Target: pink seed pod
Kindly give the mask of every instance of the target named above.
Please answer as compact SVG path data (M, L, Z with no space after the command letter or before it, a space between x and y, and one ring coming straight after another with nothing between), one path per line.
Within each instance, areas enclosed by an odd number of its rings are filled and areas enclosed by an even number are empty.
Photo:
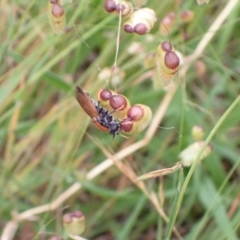
M67 213L63 215L62 222L63 220L63 225L68 234L75 235L79 235L83 233L85 229L85 217L81 211L75 211L73 212Z
M64 10L62 6L58 4L53 4L52 10L52 14L55 18L59 20L59 18L63 17L64 13Z
M117 94L114 91L106 89L103 89L99 91L98 96L98 101L100 102L101 106L105 108L108 107L109 107L109 101L111 97L115 94Z
M169 12L162 20L160 24L160 31L161 35L166 36L168 36L171 31L172 31L175 26L176 22L176 14L173 12Z
M56 34L60 34L64 32L65 28L66 21L65 16L65 12L63 6L61 5L61 1L53 0L49 0L48 5L48 14L49 22L53 30Z
M180 60L173 47L171 43L169 42L164 42L158 46L156 54L156 66L157 78L153 80L155 81L159 81L159 78L163 84L163 86L166 86L171 83L172 80L177 73L179 69L180 64Z
M106 108L109 112L112 112L112 114L115 118L120 119L122 119L126 117L128 109L131 107L129 100L123 95L115 93L116 92L106 89L102 89L98 94L98 99L102 107Z
M124 23L123 28L127 33L131 33L134 32L140 35L143 35L149 32L150 32L154 25L157 20L154 10L153 10L149 8L144 8L137 10L131 14L128 20Z
M119 2L116 6L116 11L119 15L120 13L122 17L126 17L130 15L133 11L133 7L131 3L127 1L122 1L124 0L120 1Z
M144 130L149 124L149 123L152 118L152 113L151 109L147 106L142 104L136 104L129 109L127 113L127 118L123 119L120 124L121 131L127 134L131 134L140 132Z
M105 10L110 13L116 11L116 4L114 0L106 0L104 6Z
M126 17L130 15L133 11L133 7L131 3L127 1L123 0L106 0L104 6L105 10L110 13L114 12L118 14L119 15L121 14L122 17Z
M144 35L150 31L150 29L147 24L143 23L137 23L139 24L135 25L134 30L134 32L140 35Z
M123 26L123 30L128 33L133 33L134 31L134 26L133 26L131 21L129 20L130 21L126 21Z
M184 10L186 11L182 11L180 15L181 18L184 23L188 23L192 21L193 21L194 17L194 12L190 10Z

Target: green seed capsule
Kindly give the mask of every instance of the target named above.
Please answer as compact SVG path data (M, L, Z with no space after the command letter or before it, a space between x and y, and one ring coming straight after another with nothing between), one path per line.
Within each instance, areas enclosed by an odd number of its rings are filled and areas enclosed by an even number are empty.
M85 229L85 217L82 212L78 211L73 211L75 212L68 213L64 215L62 221L63 221L63 225L68 234L75 235L79 235L83 233Z
M115 93L114 91L106 89L102 90L101 89L98 95L98 99L102 107L106 108L109 112L112 112L112 115L117 119L122 119L126 117L128 109L131 107L129 100L123 95Z
M183 166L189 167L190 166L193 164L197 157L200 152L201 151L204 144L204 141L198 141L200 142L196 142L190 145L186 148L180 153L179 158L181 159ZM200 157L200 161L201 161L209 155L212 151L212 146L209 144L204 150L201 156Z
M158 82L154 84L157 88L160 84L158 83L161 81L163 86L166 86L171 83L172 80L177 73L179 69L180 64L180 60L173 47L170 42L164 42L158 46L156 54L156 67L157 77L153 80Z
M123 120L120 124L121 131L127 134L131 134L140 132L144 130L149 124L152 117L152 113L151 109L147 106L142 104L136 104L129 109L127 113L127 118L123 119Z

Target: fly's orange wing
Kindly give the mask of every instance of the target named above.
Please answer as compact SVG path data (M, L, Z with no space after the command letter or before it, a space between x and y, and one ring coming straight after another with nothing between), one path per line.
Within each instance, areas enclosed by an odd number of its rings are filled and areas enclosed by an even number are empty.
M76 90L76 98L83 109L91 118L98 117L99 115L99 114L96 108L90 99L87 93L83 91L80 87L77 87Z

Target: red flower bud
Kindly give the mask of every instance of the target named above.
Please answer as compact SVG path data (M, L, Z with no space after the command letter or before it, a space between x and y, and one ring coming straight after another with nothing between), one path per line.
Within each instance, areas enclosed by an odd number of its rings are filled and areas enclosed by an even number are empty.
M104 89L105 90L101 90L99 93L99 99L102 100L109 100L112 96L112 94L113 96L112 91Z
M141 104L136 104L129 109L127 113L127 118L124 119L120 124L120 128L122 132L129 134L131 134L143 131L148 125L152 117L152 113L150 108L148 106Z
M134 32L140 35L143 35L147 33L148 32L148 28L147 27L144 23L141 23L137 24L134 28Z
M63 6L62 6L60 1L56 0L50 0L48 3L48 14L49 22L54 32L57 34L63 33L65 28L65 12Z
M153 27L157 19L155 13L152 9L146 8L142 8L132 13L129 18L124 24L123 27L126 32L130 33L134 32L138 34L143 35L149 32Z
M125 32L130 33L134 32L134 28L127 22L125 23L124 24L123 28Z
M120 129L125 133L131 133L131 132L133 125L133 121L132 123L131 119L127 118L123 120L120 124Z
M125 17L132 13L133 9L133 7L131 3L127 1L123 0L119 1L120 0L106 0L105 4L104 5L105 10L110 13L115 11L118 15L121 14L121 16Z
M112 112L112 114L115 118L120 119L122 119L126 117L127 112L130 107L130 103L129 101L124 95L118 94L113 91L104 89L105 90L101 90L98 95L98 98L102 107L106 108L109 112Z
M63 16L64 12L64 10L62 6L58 4L53 4L52 11L52 15L53 13L54 17L59 18L62 16Z
M134 121L138 121L139 120L143 117L144 113L143 107L142 109L139 105L135 105L133 106L129 109L129 110L127 114L128 118Z
M179 58L175 52L169 51L171 52L167 52L164 59L166 67L174 70L177 69L178 69L180 63L180 59Z
M171 43L167 42L164 42L158 46L156 54L156 68L157 66L156 72L156 76L154 79L154 83L157 88L160 84L158 82L162 81L163 85L165 86L169 84L178 71L180 64L180 60L173 47Z
M112 0L106 0L105 4L104 5L105 10L108 12L114 12L116 9L116 5L114 1Z
M172 51L172 44L169 42L166 41L161 44L161 49L162 47L163 51L168 52Z
M123 97L123 95L115 95L111 97L109 102L111 107L116 110L116 111L121 110L126 108L128 104L126 99L127 98Z

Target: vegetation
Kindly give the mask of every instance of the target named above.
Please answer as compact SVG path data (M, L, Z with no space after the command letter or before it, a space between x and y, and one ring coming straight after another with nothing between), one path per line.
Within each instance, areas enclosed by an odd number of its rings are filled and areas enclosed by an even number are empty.
M62 214L76 210L81 211L86 218L86 227L82 237L87 239L122 240L161 239L236 240L240 238L239 184L240 176L240 108L239 53L240 26L239 15L240 3L236 0L211 1L207 4L198 5L196 1L150 0L144 6L155 10L157 20L151 32L145 35L128 34L119 27L125 20L105 11L103 1L64 1L66 28L62 34L56 34L48 23L48 1L1 0L0 19L1 38L0 71L0 221L2 240L50 239L54 236L69 239L62 223ZM75 97L76 86L80 86L96 100L99 89L109 88L125 95L132 104L140 103L151 107L153 117L149 127L142 132L126 137L119 135L114 138L109 134L98 129L79 105ZM146 67L146 59L154 53L162 41L170 41L174 48L182 54L182 64L173 84L167 90L155 88L152 81L154 69ZM182 168L179 164L179 154L193 143L192 128L197 125L203 126L205 133L205 146L211 142L212 152L200 165L198 159L192 166ZM137 177L155 170L166 170L179 165L171 174L149 179L137 181ZM176 15L176 22L171 26L166 26L166 34L160 34L160 22L172 10ZM180 16L183 10L191 10L195 15L190 22L184 23ZM105 77L100 81L99 76L106 67L114 70L111 78ZM120 80L118 84L114 80L117 76Z

